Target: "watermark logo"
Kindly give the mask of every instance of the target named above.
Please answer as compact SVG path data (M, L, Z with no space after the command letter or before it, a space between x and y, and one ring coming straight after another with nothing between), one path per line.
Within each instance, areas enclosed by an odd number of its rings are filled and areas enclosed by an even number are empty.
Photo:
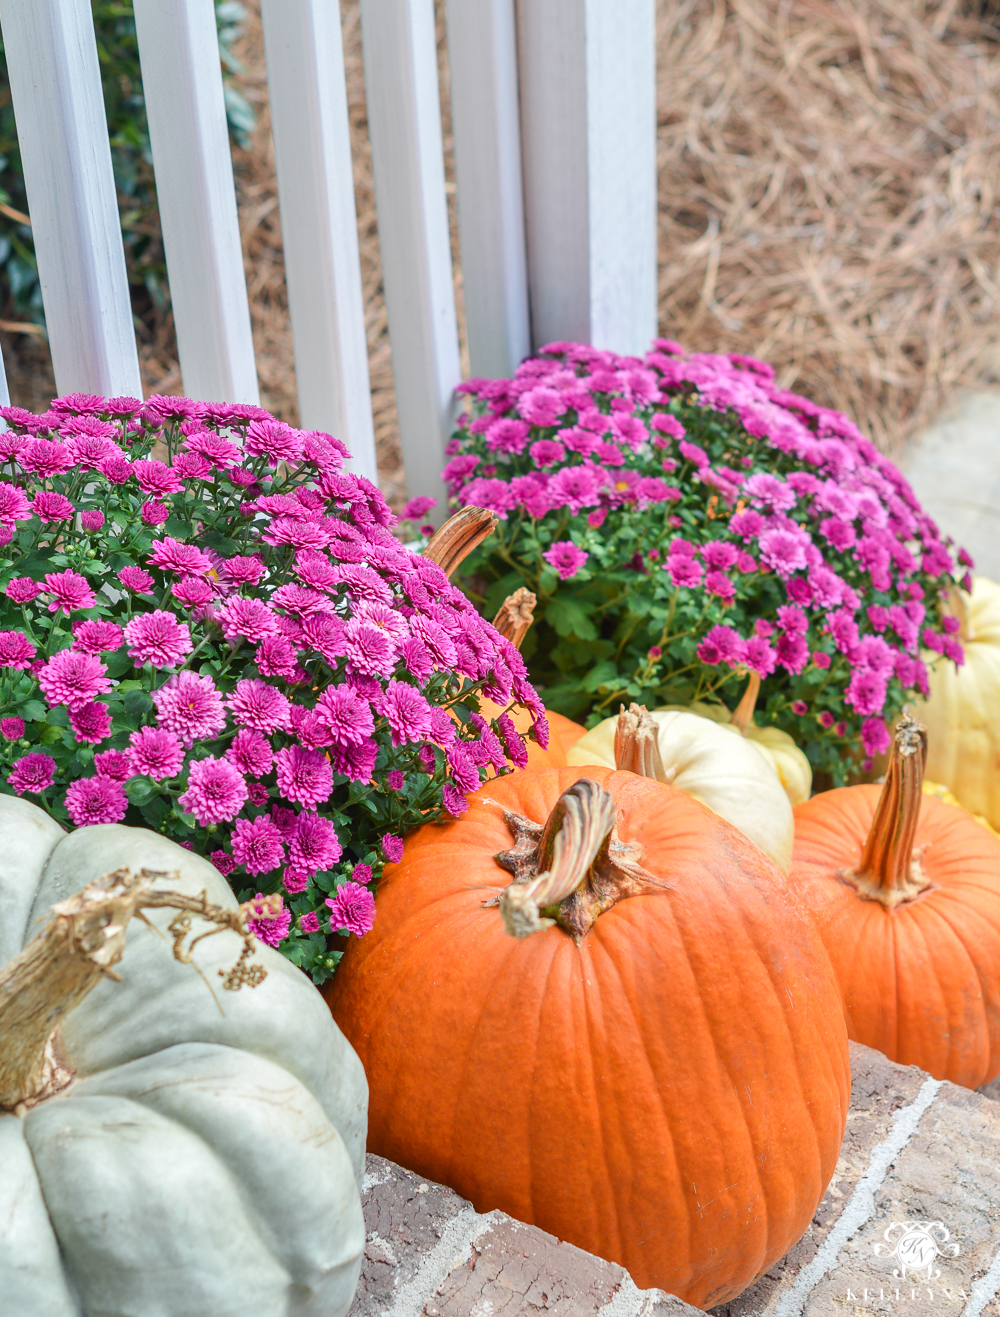
M929 1282L941 1276L941 1268L934 1266L938 1257L956 1257L960 1252L959 1244L950 1240L950 1233L943 1222L904 1221L891 1223L884 1233L884 1241L874 1245L875 1256L894 1258L899 1265L891 1272L894 1278L904 1280L909 1276Z

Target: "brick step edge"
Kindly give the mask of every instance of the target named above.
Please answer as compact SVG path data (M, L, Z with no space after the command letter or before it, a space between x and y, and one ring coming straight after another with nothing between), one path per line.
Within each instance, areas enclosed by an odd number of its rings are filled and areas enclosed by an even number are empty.
M932 1079L916 1068L899 1066L873 1050L851 1044L852 1095L844 1142L833 1179L806 1233L791 1251L737 1298L712 1310L714 1317L844 1317L890 1313L916 1317L946 1312L957 1317L1000 1317L1000 1104L986 1096ZM497 1211L481 1214L455 1192L369 1154L362 1195L367 1242L359 1286L349 1317L514 1317L531 1312L558 1317L682 1317L699 1311L660 1290L640 1290L624 1269ZM924 1233L928 1261L918 1272L904 1266L894 1248L906 1229Z

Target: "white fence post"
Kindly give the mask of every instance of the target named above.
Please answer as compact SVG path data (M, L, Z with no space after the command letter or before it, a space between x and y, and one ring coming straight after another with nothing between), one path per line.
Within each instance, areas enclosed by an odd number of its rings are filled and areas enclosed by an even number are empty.
M447 19L452 115L465 314L472 376L507 377L530 351L530 333L518 89L517 48L514 0L448 0Z
M201 400L258 403L259 395L236 203L213 0L133 0L159 209L184 392Z
M368 114L381 253L401 442L408 492L438 498L438 518L446 511L446 493L441 477L444 439L454 414L453 390L461 379L444 174L433 0L360 0Z
M377 470L339 6L324 0L262 0L262 15L287 283L292 327L301 426L334 434L352 450L352 469L377 482Z
M555 339L574 339L629 355L646 352L657 325L656 218L655 20L653 0L518 0L518 38L532 336L535 347Z
M142 396L141 384L92 14L89 0L0 0L0 18L57 391Z

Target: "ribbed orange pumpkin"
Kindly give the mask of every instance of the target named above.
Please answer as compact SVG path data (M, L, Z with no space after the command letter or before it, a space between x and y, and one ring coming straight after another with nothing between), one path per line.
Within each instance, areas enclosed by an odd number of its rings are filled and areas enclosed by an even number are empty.
M842 1006L830 963L812 927L790 903L786 878L736 830L683 793L635 774L595 768L524 770L484 785L457 822L423 827L407 839L404 857L379 884L375 930L350 946L327 993L334 1016L364 1063L370 1084L369 1149L466 1195L481 1212L498 1208L628 1268L640 1287L658 1286L704 1308L735 1296L790 1248L806 1228L835 1168L848 1106L850 1079Z
M823 793L796 808L792 881L813 913L841 984L850 1038L884 1052L894 1061L923 1068L935 1077L974 1088L1000 1074L1000 841L963 809L920 792L927 746L923 727L906 716L897 728L884 786L855 786Z

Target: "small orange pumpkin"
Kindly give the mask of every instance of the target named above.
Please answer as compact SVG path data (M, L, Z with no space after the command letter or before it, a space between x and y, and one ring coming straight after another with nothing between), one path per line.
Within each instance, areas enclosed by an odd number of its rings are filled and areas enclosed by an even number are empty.
M686 795L635 774L597 768L523 770L482 786L459 821L422 827L407 838L402 863L388 866L378 891L375 929L350 945L327 993L335 1019L362 1059L370 1082L369 1149L460 1191L482 1212L498 1208L628 1268L640 1287L657 1286L705 1308L734 1297L791 1247L807 1227L835 1168L846 1118L850 1081L842 1006L829 962L812 926L789 901L787 879L736 830Z
M879 1050L898 1063L919 1066L935 1077L974 1088L1000 1074L1000 840L963 809L921 792L926 754L926 731L915 719L906 715L897 727L884 786L859 785L822 793L795 808L795 839L791 875L803 901L812 910L841 986L850 1038Z

